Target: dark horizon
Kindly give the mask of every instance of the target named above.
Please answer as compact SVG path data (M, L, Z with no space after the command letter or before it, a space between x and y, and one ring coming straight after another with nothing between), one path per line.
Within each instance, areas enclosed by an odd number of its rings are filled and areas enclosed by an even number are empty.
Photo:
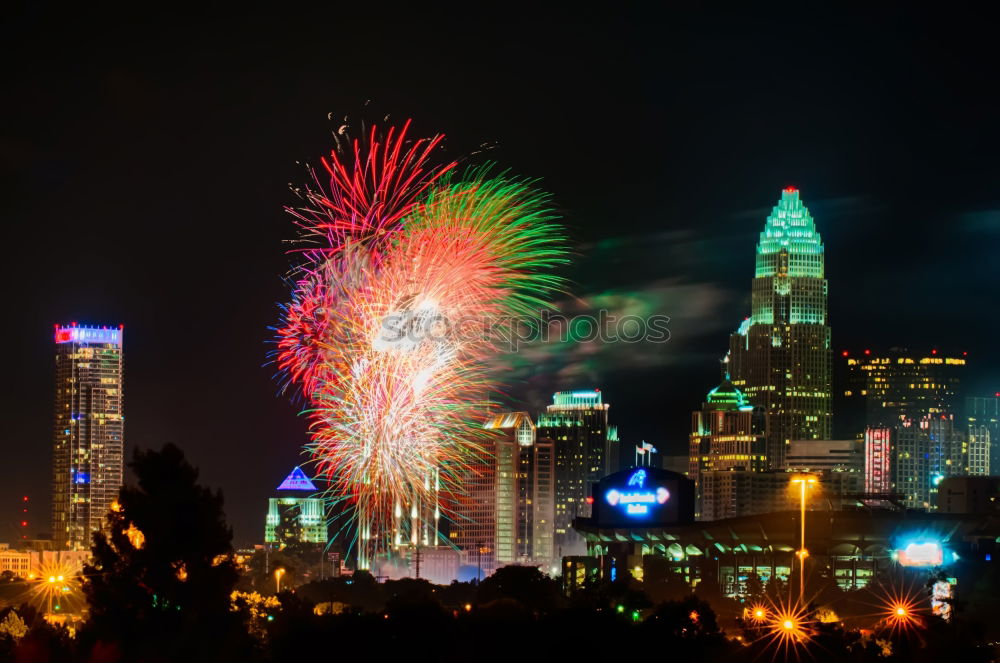
M566 273L572 295L590 304L670 315L671 342L636 352L615 348L537 356L507 392L535 414L557 389L601 388L624 444L650 440L666 453L685 454L691 413L716 383L730 334L748 314L755 240L784 186L797 186L824 240L834 352L894 347L969 353L968 395L1000 392L1000 348L991 333L1000 325L993 251L1000 234L999 60L990 45L994 23L973 12L895 14L878 8L856 14L819 11L714 13L691 10L654 15L627 7L610 14L580 14L572 20L381 21L373 39L362 17L208 13L195 21L24 9L5 20L7 61L12 63L1 143L10 259L3 264L10 318L2 339L12 350L0 435L9 472L0 493L0 540L13 542L21 495L32 496L34 532L48 531L52 418L53 323L124 324L126 452L175 442L200 469L203 483L222 489L238 545L261 540L268 498L293 466L305 462L306 421L279 391L265 356L291 258L285 251L296 230L282 207L295 201L287 185L306 181L304 164L329 151L339 118L413 120L415 135L445 132L447 154L476 164L488 159L522 176L539 178L562 212L576 254Z

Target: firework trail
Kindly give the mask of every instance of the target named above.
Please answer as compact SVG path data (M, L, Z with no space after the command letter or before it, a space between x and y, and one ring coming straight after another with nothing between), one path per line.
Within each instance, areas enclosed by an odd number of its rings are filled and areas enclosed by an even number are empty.
M352 240L376 246L389 240L399 226L399 221L425 190L456 165L454 161L437 166L430 159L445 138L443 134L411 141L406 138L410 123L409 119L400 130L390 126L383 139L376 126L372 126L365 141L347 139L321 161L329 182L324 186L319 172L311 170L313 185L301 193L308 205L300 208L286 208L295 218L303 233L303 239L314 245L305 252L316 252L328 257L349 246Z
M455 165L433 166L430 155L442 136L404 144L408 124L398 132L391 128L383 142L373 130L365 147L354 141L351 170L336 153L325 165L332 178L328 194L308 196L313 208L293 211L306 239L317 243L308 250L278 331L276 359L284 388L294 385L309 403L311 440L308 446L320 476L328 480L330 495L349 502L359 538L367 548L366 559L394 544L435 544L417 522L446 516L470 461L479 453L485 434L481 425L492 383L489 365L496 355L505 327L493 323L508 317L536 314L562 282L550 270L565 261L564 240L545 195L535 190L532 183L502 174L492 177L488 168L473 169L460 178L450 171Z

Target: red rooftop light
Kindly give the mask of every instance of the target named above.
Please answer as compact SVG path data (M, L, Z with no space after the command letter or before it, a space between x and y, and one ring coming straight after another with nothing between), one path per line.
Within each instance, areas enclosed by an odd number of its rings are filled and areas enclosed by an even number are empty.
M849 355L848 351L843 351L842 356L844 357L848 357Z
M795 193L799 190L793 186L789 186L784 189L784 192L791 193Z
M937 350L936 349L932 349L932 355L936 355L937 354Z
M866 349L864 352L865 355L870 355L871 353L870 349Z

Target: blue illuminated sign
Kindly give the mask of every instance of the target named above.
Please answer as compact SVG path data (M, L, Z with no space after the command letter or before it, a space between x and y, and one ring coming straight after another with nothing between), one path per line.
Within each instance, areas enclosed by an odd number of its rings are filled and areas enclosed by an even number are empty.
M85 472L73 472L73 484L87 484L90 482L89 473Z
M278 487L277 490L282 490L307 491L314 492L317 490L315 486L299 467L295 467L292 471Z
M627 484L627 488L638 488L639 490L619 490L612 488L605 493L605 499L610 506L621 509L628 515L634 517L645 516L649 514L652 507L666 503L670 496L669 490L662 486L655 489L643 489L648 475L644 469L638 469L630 476Z

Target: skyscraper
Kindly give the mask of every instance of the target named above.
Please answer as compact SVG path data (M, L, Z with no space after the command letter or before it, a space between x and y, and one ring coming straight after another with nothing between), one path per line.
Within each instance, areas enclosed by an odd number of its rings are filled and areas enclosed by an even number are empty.
M951 355L934 350L917 354L901 347L882 352L869 350L858 353L844 352L841 360L846 369L842 395L845 410L853 413L850 432L864 438L866 462L865 493L899 493L908 508L934 509L937 485L944 477L985 472L986 449L980 440L971 440L961 423L961 377L968 365L965 355Z
M1000 476L1000 391L992 397L970 397L965 400L965 414L970 440L970 446L975 445L981 454L985 451L986 455L985 464L988 469L987 473L993 476Z
M483 448L470 470L463 494L457 497L456 516L450 530L451 541L461 550L466 564L478 566L486 576L497 567L512 564L551 564L552 552L554 508L553 443L549 440L536 437L536 428L527 412L507 412L488 417L483 427L495 434L482 444Z
M797 189L789 187L783 190L781 198L767 219L757 245L755 272L752 287L752 313L730 338L728 369L734 385L743 392L752 405L763 408L765 413L765 435L769 468L782 467L787 446L791 440L829 439L831 435L831 334L827 316L827 284L824 267L824 247L810 212L802 203Z
M957 414L962 406L960 384L967 365L967 356L934 351L919 353L896 347L884 352L865 351L856 355L845 351L841 359L847 366L846 383L844 387L845 402L855 401L859 404L851 410L864 411L864 427L893 426L907 419L918 419L928 415ZM857 435L863 432L862 428L852 432Z
M695 482L695 518L701 518L704 505L708 504L710 513L715 514L725 510L715 504L722 498L705 490L704 474L714 472L731 472L736 471L759 472L766 469L766 457L760 419L760 412L754 413L754 407L747 402L742 393L726 378L721 384L710 391L702 408L693 413L690 440L688 477Z
M954 415L936 415L913 419L906 419L891 429L891 471L893 492L903 494L903 502L908 508L927 509L936 508L938 487L943 478L968 475L968 439L964 432L956 428Z
M52 471L53 498L52 531L57 549L85 549L90 547L93 533L103 526L105 516L119 492L123 475L123 398L122 327L97 327L79 326L74 323L68 326L55 325L55 402Z
M278 495L269 499L269 506L265 526L265 542L275 544L282 548L290 544L326 544L328 537L323 499L317 496L317 488L299 467L295 467L277 488Z
M571 528L573 518L590 516L590 506L587 501L591 484L602 478L606 466L605 455L608 449L608 404L603 403L600 389L557 392L553 398L553 402L538 418L538 437L551 439L554 444L555 466L555 553L557 557L583 553L585 546L582 537Z

